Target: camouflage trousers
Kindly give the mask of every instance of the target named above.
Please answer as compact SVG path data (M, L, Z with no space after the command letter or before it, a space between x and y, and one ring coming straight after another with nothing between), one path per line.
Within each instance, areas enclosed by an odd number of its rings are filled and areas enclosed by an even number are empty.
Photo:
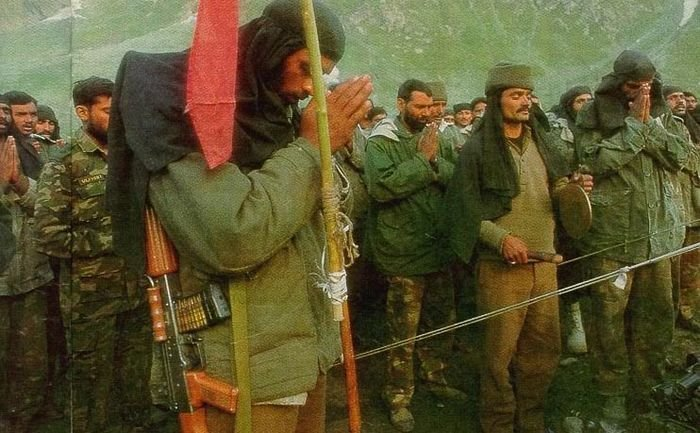
M695 312L700 308L700 248L673 258L673 272L674 300L678 308L678 314L684 318L689 319L693 317ZM700 227L688 227L686 231L684 246L688 246L700 242Z
M118 410L123 424L127 426L140 426L147 425L151 403L148 383L151 365L151 351L152 341L148 307L143 303L136 308L110 315L81 320L72 320L68 330L70 344L71 366L70 374L71 388L71 421L73 433L103 433L107 425L112 410Z
M454 323L456 318L453 281L448 271L408 277L396 276L388 277L389 286L387 296L387 318L391 342L398 341L415 337L418 332L422 333ZM445 384L446 359L450 354L453 342L453 333L447 333L416 343L409 343L388 352L387 381L382 395L392 410L409 406L415 389L413 352L415 348L420 364L420 374L422 379L430 383Z
M592 310L592 326L589 338L593 359L594 372L600 394L608 396L631 396L632 404L645 402L652 386L661 382L663 378L666 349L672 340L673 332L673 312L671 270L671 262L667 259L628 272L626 282L622 290L609 280L593 285L591 290ZM591 260L590 277L613 272L627 264L603 257Z
M3 397L0 401L0 417L29 421L41 410L47 386L47 371L48 365L47 354L46 319L46 293L42 287L23 294L0 297L0 393Z

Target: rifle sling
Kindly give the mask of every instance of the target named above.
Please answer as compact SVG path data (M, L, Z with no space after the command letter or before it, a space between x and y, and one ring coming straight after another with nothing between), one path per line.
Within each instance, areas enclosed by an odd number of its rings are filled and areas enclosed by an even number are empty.
M250 372L249 363L248 319L247 308L247 295L246 290L237 286L229 279L229 295L231 306L231 349L233 357L233 369L239 391L237 410L235 416L235 433L252 433L252 418L251 413L252 409Z

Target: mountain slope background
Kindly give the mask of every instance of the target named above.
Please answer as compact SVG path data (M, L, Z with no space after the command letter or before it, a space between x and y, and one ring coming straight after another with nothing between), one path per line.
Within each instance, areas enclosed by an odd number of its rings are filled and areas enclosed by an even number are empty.
M482 94L486 71L498 61L509 60L532 64L540 71L536 91L546 108L556 103L560 94L573 85L584 84L595 86L603 75L611 71L613 59L624 49L631 48L645 52L652 58L665 81L700 92L700 12L696 0L460 0L325 0L341 17L347 32L347 53L339 65L341 77L367 72L374 78L376 103L394 111L396 89L406 78L446 81L450 104L465 101ZM0 22L0 92L14 89L25 90L56 109L63 127L73 120L70 90L72 82L93 74L113 78L122 56L128 49L154 52L182 50L190 44L197 0L3 0L3 18ZM245 22L259 15L268 0L240 0L240 21Z

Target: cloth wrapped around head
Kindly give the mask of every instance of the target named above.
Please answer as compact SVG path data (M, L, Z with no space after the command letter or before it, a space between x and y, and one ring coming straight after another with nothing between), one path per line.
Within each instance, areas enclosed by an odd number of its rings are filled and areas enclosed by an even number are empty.
M285 58L306 46L304 36L300 0L277 0L267 6L260 17L241 27L239 37L238 69L236 122L233 159L239 166L256 168L276 150L285 146L293 140L298 124L297 106L291 106L280 98L277 92L282 63ZM314 6L321 54L336 62L342 58L345 46L345 35L342 24L336 15L322 3L315 1ZM289 121L289 112L292 108L293 128Z
M666 104L662 94L662 84L661 79L650 59L645 54L632 50L625 50L618 56L613 65L613 72L603 77L601 82L595 92L595 98L591 109L579 115L577 122L580 127L591 129L600 129L605 136L612 134L616 130L623 126L629 111L628 99L621 88L624 83L630 81L638 81L644 79L651 79L651 116L656 117L666 110Z

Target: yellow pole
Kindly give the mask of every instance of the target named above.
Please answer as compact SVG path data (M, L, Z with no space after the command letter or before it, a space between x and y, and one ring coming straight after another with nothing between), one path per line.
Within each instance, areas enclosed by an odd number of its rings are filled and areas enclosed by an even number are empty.
M338 228L338 213L337 202L331 199L334 186L331 157L330 136L328 122L328 116L325 93L326 91L322 75L321 56L315 16L313 8L313 0L302 0L302 10L306 41L310 56L310 63L313 82L313 94L317 109L318 136L320 143L321 171L323 205L323 211L327 243L329 273L343 272L344 268L342 243L344 238ZM347 301L340 305L333 304L336 320L340 320L343 355L343 360L345 371L349 429L350 433L359 433L361 426L360 405L354 353Z

